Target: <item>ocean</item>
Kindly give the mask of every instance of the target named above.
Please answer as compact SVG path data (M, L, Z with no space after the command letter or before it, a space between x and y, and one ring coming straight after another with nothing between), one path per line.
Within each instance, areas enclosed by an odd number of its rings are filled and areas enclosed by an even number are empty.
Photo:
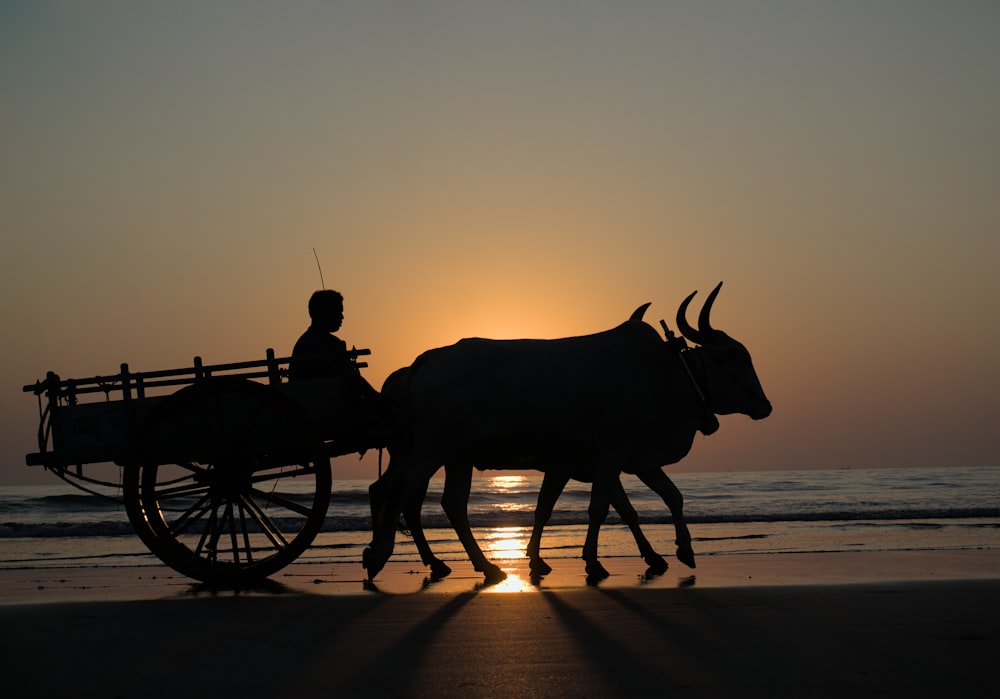
M1000 467L701 473L669 474L685 496L685 512L697 557L753 553L997 549L1000 545ZM161 565L132 532L122 504L81 492L53 478L53 485L0 487L0 569L148 566ZM490 471L475 474L469 513L475 532L488 557L497 560L523 557L541 477ZM311 564L358 563L371 535L366 480L335 480L330 508L321 534L297 562ZM548 560L580 557L586 526L589 484L571 483L560 499L542 542L542 556ZM659 553L672 558L675 547L671 516L657 496L632 476L622 480L650 540ZM430 544L440 558L451 561L467 559L438 504L443 480L435 477L425 502L423 520ZM600 536L600 557L638 556L632 536L612 510ZM415 548L407 537L399 534L393 561L419 561Z

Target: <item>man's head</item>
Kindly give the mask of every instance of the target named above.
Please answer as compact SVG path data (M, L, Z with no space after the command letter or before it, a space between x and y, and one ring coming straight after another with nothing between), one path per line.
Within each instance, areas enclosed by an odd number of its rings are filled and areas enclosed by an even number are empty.
M332 290L322 290L314 292L309 301L308 307L309 313L313 326L327 332L336 332L341 327L344 315L343 310L343 297L339 292Z

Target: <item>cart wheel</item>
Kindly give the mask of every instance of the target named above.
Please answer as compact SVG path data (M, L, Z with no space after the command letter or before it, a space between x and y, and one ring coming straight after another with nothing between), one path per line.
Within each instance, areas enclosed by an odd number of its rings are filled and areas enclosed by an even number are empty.
M222 377L204 380L184 388L166 399L137 429L131 457L125 468L123 488L130 523L149 549L165 563L184 575L213 585L242 586L270 576L298 557L311 543L324 521L331 493L331 468L322 443L299 407L270 387L238 378Z

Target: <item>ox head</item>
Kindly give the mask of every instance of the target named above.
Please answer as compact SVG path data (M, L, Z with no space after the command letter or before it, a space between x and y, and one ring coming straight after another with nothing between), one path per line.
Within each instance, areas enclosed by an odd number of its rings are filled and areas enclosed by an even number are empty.
M771 413L772 407L763 390L752 363L750 354L743 345L723 332L712 328L710 320L711 309L722 286L721 281L709 295L700 312L697 329L690 326L686 318L687 308L697 292L692 292L680 305L675 319L684 338L700 346L684 354L694 359L690 366L698 375L698 379L712 412L720 414L742 413L756 420L767 417Z

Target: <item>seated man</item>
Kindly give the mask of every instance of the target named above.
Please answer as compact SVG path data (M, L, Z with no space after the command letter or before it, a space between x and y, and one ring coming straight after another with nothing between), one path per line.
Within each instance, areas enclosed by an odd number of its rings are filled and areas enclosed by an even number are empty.
M323 290L313 293L307 306L312 323L294 345L289 366L289 381L298 381L307 379L339 377L344 387L344 403L350 414L347 424L343 425L352 442L359 441L368 446L376 446L377 436L380 430L379 394L362 376L348 354L345 342L332 334L341 328L344 316L343 297L338 291Z
M308 306L311 324L294 345L291 357L295 360L289 366L289 380L294 381L305 379L338 376L356 371L347 354L346 343L332 334L341 328L343 320L343 297L339 292L331 290L316 291L310 298Z

